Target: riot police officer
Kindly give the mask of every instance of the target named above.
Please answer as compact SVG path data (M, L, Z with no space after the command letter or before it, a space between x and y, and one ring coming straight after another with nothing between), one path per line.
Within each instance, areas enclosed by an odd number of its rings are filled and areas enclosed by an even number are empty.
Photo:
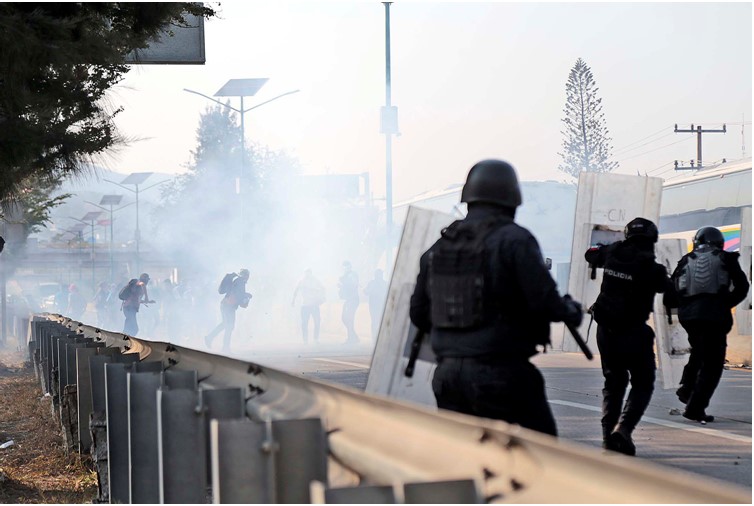
M460 200L468 204L468 217L453 223L442 231L441 237L420 259L420 270L410 306L410 319L422 331L428 333L438 362L432 384L438 407L468 414L502 420L552 435L557 435L556 424L548 404L542 375L528 359L537 353L537 345L549 344L549 325L551 321L565 321L577 326L582 318L581 306L570 298L560 296L544 262L538 243L529 231L514 222L516 208L523 202L514 167L502 160L483 160L471 167Z
M584 255L591 266L603 268L603 278L599 294L591 310L597 325L597 342L601 357L601 364L604 378L602 416L603 447L629 455L635 455L636 450L632 434L648 405L653 392L655 379L654 332L646 323L652 310L655 293L664 293L669 287L669 278L665 267L655 261L654 245L658 239L658 229L652 221L637 216L627 224L624 231L625 240L590 248ZM630 378L631 389L624 406L624 398Z
M726 336L734 324L730 310L746 298L750 284L738 262L739 253L724 251L724 236L716 227L703 227L697 231L693 240L694 248L692 252L682 257L672 275L673 291L665 295L666 306L679 307L678 317L681 324L687 332L691 350L689 360L683 371L677 396L687 406L683 415L687 419L705 423L713 421L714 417L705 412L722 375L727 344Z

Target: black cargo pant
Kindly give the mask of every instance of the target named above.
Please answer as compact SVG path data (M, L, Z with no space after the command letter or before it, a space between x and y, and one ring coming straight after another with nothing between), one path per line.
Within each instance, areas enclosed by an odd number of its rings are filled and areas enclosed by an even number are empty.
M639 324L618 326L611 328L599 324L597 331L597 342L601 357L601 364L604 378L602 416L603 439L607 437L618 423L629 432L632 432L640 420L649 404L654 388L656 366L653 348L654 333L650 327L644 323ZM624 407L624 397L630 380L631 389Z
M502 420L557 437L556 423L546 398L544 379L538 369L524 358L514 362L502 363L490 360L471 358L445 357L439 358L432 382L432 386L439 408L482 417Z
M691 350L689 360L682 373L680 390L688 396L687 411L693 414L702 414L708 406L711 398L721 378L724 366L727 343L727 333L721 324L712 322L696 321L685 321L681 324L687 332Z

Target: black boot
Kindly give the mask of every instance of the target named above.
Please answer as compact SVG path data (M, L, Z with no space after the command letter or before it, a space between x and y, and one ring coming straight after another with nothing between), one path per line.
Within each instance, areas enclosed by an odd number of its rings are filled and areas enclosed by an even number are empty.
M610 435L607 442L608 446L608 449L622 453L626 455L633 456L636 454L636 448L631 436L631 430L619 424Z
M615 449L611 447L610 442L610 435L612 431L615 426L614 425L610 426L602 425L602 433L603 437L602 448L615 451Z
M676 394L679 400L684 404L688 404L691 393L688 388L682 386L676 390Z
M698 413L691 411L687 408L682 415L683 417L693 421L697 421L703 424L709 423L714 421L714 416L708 415L703 411Z

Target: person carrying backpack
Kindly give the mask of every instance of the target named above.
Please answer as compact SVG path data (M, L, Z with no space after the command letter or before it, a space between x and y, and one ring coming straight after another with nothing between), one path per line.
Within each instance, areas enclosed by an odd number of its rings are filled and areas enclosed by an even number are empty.
M248 269L241 269L238 274L232 273L226 274L220 284L218 292L225 295L220 303L220 307L222 322L209 333L205 337L205 344L210 349L213 338L222 330L224 330L223 353L229 353L231 337L235 326L236 310L240 307L247 308L252 296L252 295L246 292L246 284L250 275Z
M123 287L119 293L119 297L123 302L121 307L125 317L124 328L123 333L135 337L138 333L139 329L136 317L136 313L138 313L141 304L153 303L156 301L150 300L146 288L150 278L147 273L143 273L138 279L131 279L126 286Z
M721 377L724 366L727 343L727 333L731 330L733 322L731 309L746 298L749 288L749 283L738 262L739 253L724 251L724 235L716 227L703 227L696 232L693 242L694 248L692 252L682 257L672 275L673 287L666 295L663 302L669 307L678 307L679 322L687 332L691 350L688 363L684 368L676 395L686 407L683 416L690 420L705 423L714 421L714 417L706 414L706 409Z
M523 202L515 169L505 161L483 160L471 167L460 200L468 204L468 216L444 229L441 237L421 258L415 289L410 301L410 319L420 332L428 334L438 363L432 381L432 388L439 408L508 422L547 434L557 436L556 423L548 403L542 373L528 360L538 352L537 346L549 344L550 321L563 321L577 327L583 317L580 305L569 297L561 297L545 263L537 241L529 231L514 222L515 210Z

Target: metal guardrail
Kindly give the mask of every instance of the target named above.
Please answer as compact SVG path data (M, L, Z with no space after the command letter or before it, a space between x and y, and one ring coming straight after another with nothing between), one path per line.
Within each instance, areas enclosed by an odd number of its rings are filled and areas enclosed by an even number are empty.
M629 457L610 455L501 422L433 410L318 381L304 379L265 366L97 329L57 315L44 315L30 325L37 330L30 346L43 387L49 392L57 375L68 377L68 363L54 362L47 322L57 322L57 346L78 349L77 370L86 369L83 357L87 356L92 386L86 386L86 374L76 376L78 390L91 389L93 407L101 405L95 371L103 365L107 403L114 402L107 421L109 500L121 502L204 502L210 484L212 502L444 502L619 503L751 503L751 491ZM140 497L132 494L124 501L123 472L130 471L132 480L152 478L158 488ZM139 365L115 362L129 356L141 358ZM226 392L224 400L208 401L215 392ZM107 348L124 350L128 354L108 356ZM76 343L69 335L71 331L88 341ZM123 436L124 415L127 435ZM124 446L129 456L123 460Z

